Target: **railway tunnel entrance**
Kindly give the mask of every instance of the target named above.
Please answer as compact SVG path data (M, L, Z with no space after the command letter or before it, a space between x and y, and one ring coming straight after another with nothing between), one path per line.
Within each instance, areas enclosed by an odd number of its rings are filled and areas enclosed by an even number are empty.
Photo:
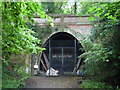
M83 53L83 50L81 49L82 47L81 45L75 37L68 33L64 32L60 32L58 33L53 35L48 39L44 45L44 49L45 47L46 49L47 50L43 51L41 58L43 62L47 68L48 69L50 69L52 67L54 69L59 71L59 74L63 74L75 72L75 69L79 67L77 64L78 64L78 60L79 62L79 66L80 64L82 61L83 60L79 60L78 57L79 55ZM40 66L40 71L42 68L42 66ZM41 63L40 65L43 63L39 62Z

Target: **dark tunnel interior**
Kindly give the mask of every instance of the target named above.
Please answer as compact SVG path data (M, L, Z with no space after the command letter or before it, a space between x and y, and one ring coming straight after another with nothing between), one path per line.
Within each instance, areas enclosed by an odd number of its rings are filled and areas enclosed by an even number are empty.
M48 39L44 45L45 46L43 47L47 49L43 52L46 56L50 64L50 67L54 68L55 70L59 70L58 71L63 73L64 72L73 72L74 69L76 65L78 60L78 56L83 53L83 50L79 49L83 47L81 45L75 37L70 34L64 32L60 32L58 33L53 35ZM42 59L44 60L44 58L42 55Z

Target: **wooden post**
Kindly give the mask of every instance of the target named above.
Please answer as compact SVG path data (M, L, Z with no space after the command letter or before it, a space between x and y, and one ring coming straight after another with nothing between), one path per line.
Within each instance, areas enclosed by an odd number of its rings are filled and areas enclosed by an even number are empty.
M40 71L40 62L42 54L42 52L38 54L38 58L39 56L38 61L38 71Z
M43 56L46 63L47 69L49 69L49 65L50 65L48 60L44 52L43 55Z
M81 57L78 61L76 66L73 71L74 72L78 69L81 61Z
M40 60L45 70L47 71L47 69L42 59Z

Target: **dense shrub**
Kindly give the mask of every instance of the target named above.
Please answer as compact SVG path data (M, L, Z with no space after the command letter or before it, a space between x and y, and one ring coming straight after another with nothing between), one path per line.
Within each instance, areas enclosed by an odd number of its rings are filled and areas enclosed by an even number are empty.
M120 79L119 75L120 71L120 51L120 42L119 44L120 36L120 22L119 17L120 19L120 14L118 14L120 9L118 6L120 6L120 2L116 2L112 3L106 3L102 4L98 3L94 4L94 7L90 8L89 12L92 17L89 19L93 21L93 27L94 27L92 31L92 35L87 37L86 39L81 41L86 51L86 52L79 57L85 57L85 72L86 76L93 77L91 78L99 80L99 82L103 82L113 86L115 88L116 88L120 87Z
M22 65L20 65L14 64L14 65L6 60L3 60L2 66L3 64L2 71L2 88L19 88L25 85L25 84L24 80L28 78L29 76L30 78L30 74L25 72L24 68L26 67Z
M1 87L6 88L17 88L24 84L23 82L29 75L26 74L24 69L26 68L22 65L21 65L14 63L14 65L13 66L13 62L10 62L10 58L12 54L28 54L42 52L43 48L40 47L40 39L37 38L32 35L35 33L35 32L28 28L29 27L25 24L29 22L33 23L35 21L32 19L35 15L39 15L42 19L43 18L47 17L45 18L51 19L43 10L42 12L42 8L40 4L36 2L14 2L7 1L9 2L2 2L2 57L3 61L2 66L2 70L3 76L2 74L3 83L2 81L3 86Z
M113 87L109 85L107 85L105 83L92 80L86 80L81 84L81 88L90 88L88 89L93 88L104 88L109 89Z
M25 79L29 78L31 76L30 72L26 72L26 68L29 68L27 64L26 65L24 60L25 60L22 56L22 59L19 58L21 57L15 59L18 59L15 61L19 60L21 61L15 62L13 59L9 60L11 59L8 60L2 59L2 70L1 68L2 72L2 77L1 75L2 81L2 88L19 88L25 85ZM11 56L11 58L13 57L15 56ZM12 61L14 62L11 62Z

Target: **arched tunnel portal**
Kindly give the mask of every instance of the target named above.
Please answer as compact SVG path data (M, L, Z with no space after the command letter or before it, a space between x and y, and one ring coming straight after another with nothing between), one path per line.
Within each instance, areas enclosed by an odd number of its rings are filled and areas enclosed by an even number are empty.
M66 32L59 32L55 34L54 34L47 40L43 46L43 47L47 49L43 51L41 56L41 60L42 60L44 64L45 62L45 68L46 66L48 70L50 67L54 68L54 69L59 71L59 73L62 73L75 72L77 68L81 67L79 66L78 67L77 65L79 58L78 60L78 56L84 52L82 46L76 38L72 35ZM46 70L43 67L41 62L40 61L39 68L41 70ZM81 60L80 60L79 65L80 65L80 63L83 61Z

